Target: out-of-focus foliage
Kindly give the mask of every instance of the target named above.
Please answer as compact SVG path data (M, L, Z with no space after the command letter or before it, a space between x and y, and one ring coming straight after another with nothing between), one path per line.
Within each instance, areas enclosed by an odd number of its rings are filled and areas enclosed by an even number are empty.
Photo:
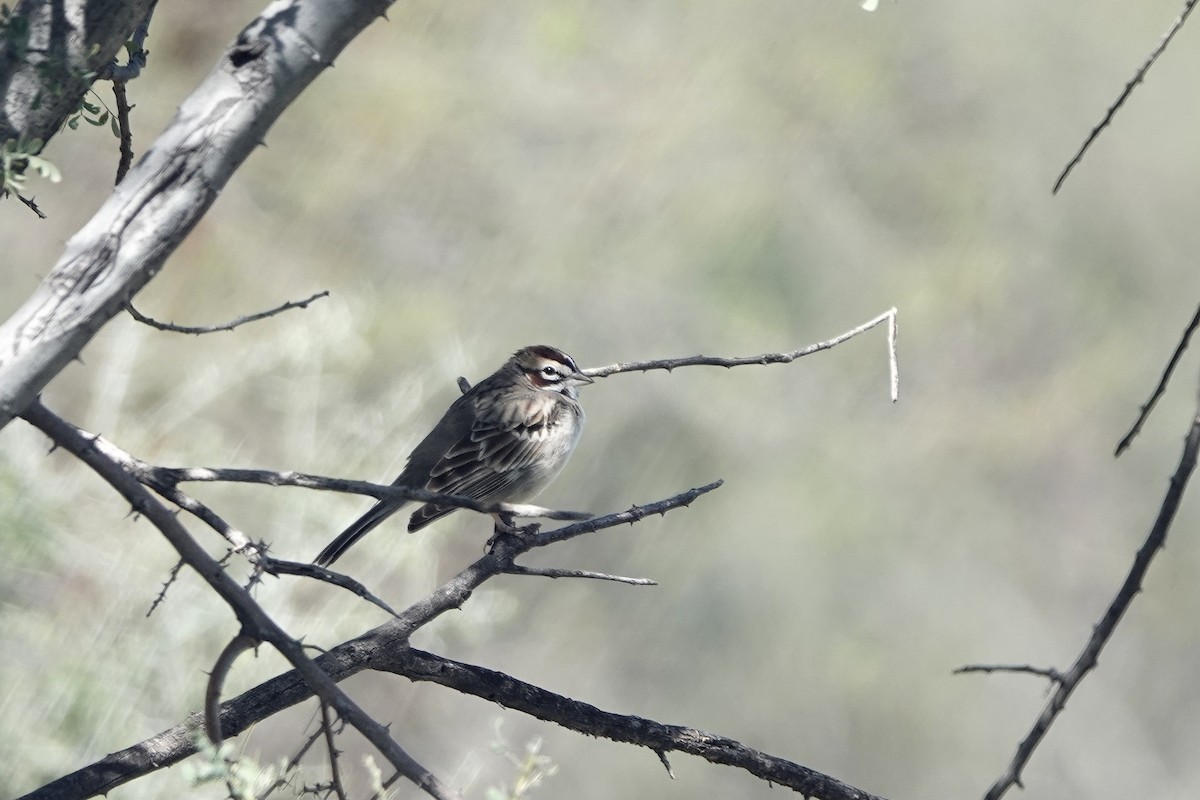
M888 3L869 15L850 2L438 3L414 0L374 27L281 120L137 305L152 316L183 323L217 322L328 288L332 298L231 334L180 338L117 319L45 393L49 406L156 463L267 467L387 480L456 393L455 376L478 380L522 344L552 342L586 365L691 353L742 354L792 348L832 336L894 305L900 307L902 402L890 406L881 332L789 366L615 376L583 390L590 425L570 467L539 500L563 507L610 511L723 477L727 486L684 511L538 553L536 562L656 577L657 588L511 578L493 582L415 642L607 708L715 730L897 799L977 797L999 772L1045 699L1033 678L950 676L966 661L1067 665L1115 590L1157 507L1191 412L1194 357L1133 450L1115 463L1110 452L1155 381L1195 303L1196 197L1196 48L1174 47L1058 196L1048 194L1054 176L1176 12L1178 3L1055 5L1036 3ZM163 540L84 469L15 422L0 446L0 649L0 719L0 786L23 790L172 725L201 702L205 672L236 626L230 612L187 571L152 617L143 615L175 560ZM1024 775L1030 798L1183 797L1200 785L1200 704L1196 512L1188 501L1165 553L1109 651ZM541 736L558 769L535 797L777 797L757 779L677 754L671 782L654 754L577 736L433 686L363 675L346 686L421 761L475 798L513 782L512 767L488 749L497 715L514 746ZM12 312L107 193L117 156L110 132L86 127L57 137L44 155L63 170L63 183L35 187L45 223L14 202L0 206L0 316ZM216 15L201 4L163 4L153 22L149 68L130 86L136 149L143 150L258 5L232 2ZM398 520L375 532L341 564L396 607L419 597L481 553L487 521L463 513L412 537ZM291 490L203 486L196 493L284 557L309 558L369 502ZM381 612L343 593L290 579L265 583L256 595L290 632L327 646L381 621ZM259 764L275 764L299 745L315 711L307 704L255 728L243 748ZM182 796L187 781L174 769L112 792L114 800ZM238 663L228 691L237 692L283 668L267 649ZM361 740L346 734L344 765L354 788L370 786Z

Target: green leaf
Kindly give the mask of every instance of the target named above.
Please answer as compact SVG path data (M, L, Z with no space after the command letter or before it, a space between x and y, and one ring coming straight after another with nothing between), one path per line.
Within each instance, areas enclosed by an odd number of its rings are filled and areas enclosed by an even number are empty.
M114 136L120 139L120 132L116 117L114 116L110 118L110 126Z

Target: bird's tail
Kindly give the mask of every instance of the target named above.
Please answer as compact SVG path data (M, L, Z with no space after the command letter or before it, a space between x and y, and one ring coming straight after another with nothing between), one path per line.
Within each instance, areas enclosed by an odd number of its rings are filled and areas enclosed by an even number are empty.
M319 566L328 566L338 559L345 551L404 505L406 501L381 500L348 527L320 552L313 563Z

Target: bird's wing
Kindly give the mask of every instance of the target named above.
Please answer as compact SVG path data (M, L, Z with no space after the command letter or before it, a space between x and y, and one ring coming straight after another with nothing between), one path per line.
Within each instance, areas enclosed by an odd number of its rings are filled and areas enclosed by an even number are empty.
M450 447L430 471L426 488L432 491L480 499L506 495L513 486L522 480L526 468L537 461L553 421L554 404L534 395L527 399L480 404L470 432ZM415 530L450 512L454 508L429 504L414 512L408 529Z

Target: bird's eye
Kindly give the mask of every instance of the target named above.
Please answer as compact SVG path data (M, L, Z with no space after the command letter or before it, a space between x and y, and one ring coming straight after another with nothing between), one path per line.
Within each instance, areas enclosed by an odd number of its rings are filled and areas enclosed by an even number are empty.
M542 368L541 372L548 377L553 377L557 374L555 369L551 366L546 366Z

